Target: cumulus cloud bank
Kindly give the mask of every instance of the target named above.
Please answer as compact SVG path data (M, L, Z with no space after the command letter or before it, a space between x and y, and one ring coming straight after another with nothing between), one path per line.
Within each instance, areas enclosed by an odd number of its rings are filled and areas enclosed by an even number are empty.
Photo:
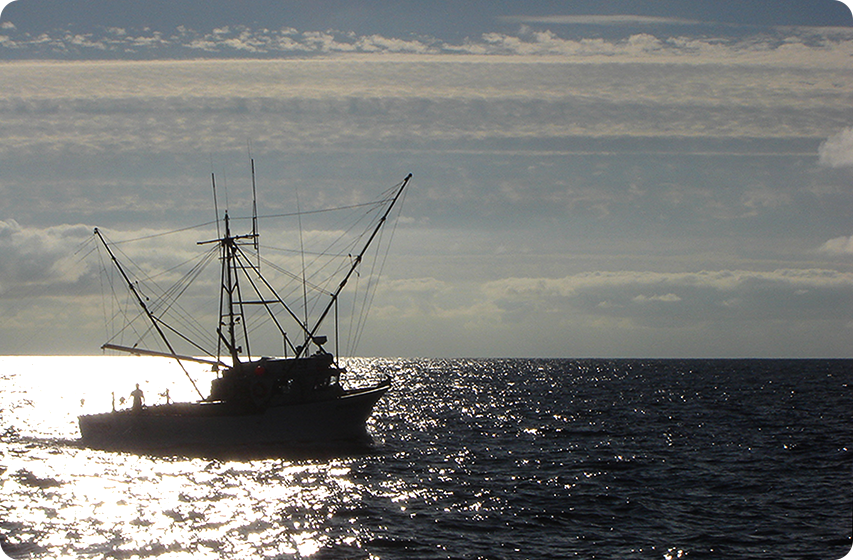
M853 127L848 127L829 138L819 146L819 160L822 165L835 168L848 167L853 167Z
M557 279L537 278L510 278L484 284L484 292L494 301L504 305L514 302L526 302L531 304L529 311L534 314L546 301L553 311L557 305L567 312L570 307L589 313L626 316L641 321L647 318L651 306L656 306L653 315L699 321L734 317L747 311L751 314L758 313L766 317L789 317L807 310L816 317L845 317L852 306L843 302L853 295L853 274L823 269L781 269L770 272L742 271L704 271L692 273L612 272L585 273Z
M660 37L642 32L615 39L564 37L549 29L533 29L523 26L520 33L488 32L456 42L423 35L405 38L330 29L320 30L300 30L290 27L279 28L251 27L244 25L223 26L209 31L199 31L180 25L170 33L147 28L138 30L107 26L96 33L56 30L35 35L19 30L10 22L0 27L0 52L10 58L93 59L233 58L306 57L360 53L426 55L446 54L573 57L592 62L603 57L642 62L671 60L720 64L759 63L772 59L774 63L787 66L799 64L817 49L832 53L832 64L843 65L850 54L850 32L842 28L802 29L793 34L789 29L784 36L768 30L762 38L750 37L745 40L678 36ZM515 18L519 21L535 20L541 23L654 24L689 22L664 18L627 16L555 16L542 18Z
M583 273L557 278L533 277L510 277L482 283L447 283L428 278L386 286L379 298L385 303L377 309L376 323L392 332L404 331L408 322L417 321L427 342L436 340L464 355L484 348L483 338L495 337L503 341L502 355L538 355L542 348L561 348L569 355L598 355L663 353L674 356L755 355L754 339L757 335L775 355L820 353L824 348L803 335L820 324L838 329L823 340L831 345L843 340L853 312L853 274L827 269L781 269L772 271L723 270L688 273L660 273L633 271ZM636 337L627 345L617 341L630 332ZM640 340L654 343L654 348L632 345Z
M847 237L844 236L835 238L828 241L821 246L820 251L830 254L841 255L853 255L853 236Z
M45 285L68 286L78 284L83 276L90 272L87 266L81 265L75 253L80 247L80 242L91 235L93 229L84 225L61 225L45 228L22 227L15 219L0 220L0 294L7 299L15 299L35 292Z

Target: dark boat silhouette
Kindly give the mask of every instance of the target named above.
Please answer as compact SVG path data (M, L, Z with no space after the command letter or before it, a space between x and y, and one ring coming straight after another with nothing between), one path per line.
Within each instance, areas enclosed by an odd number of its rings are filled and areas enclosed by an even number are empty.
M142 355L160 356L177 360L200 397L198 402L171 402L150 406L142 406L79 417L80 443L88 447L119 450L200 449L223 450L264 446L309 446L363 444L371 441L365 425L375 405L391 386L390 376L362 388L344 388L340 379L347 372L326 348L327 338L316 333L337 304L339 296L383 226L411 178L410 173L380 204L384 208L362 237L367 236L358 255L348 255L351 265L344 269L336 289L328 295L328 302L311 327L286 304L243 248L251 245L258 251L257 210L254 204L252 233L234 236L227 210L218 238L198 244L216 244L221 265L221 286L219 292L220 321L216 329L217 353L202 357L178 354L171 340L188 341L196 348L202 347L173 328L152 310L99 230L95 233L155 334L166 351L107 343L102 348ZM294 356L245 359L242 343L249 347L245 310L249 305L266 308ZM212 365L218 372L207 397L202 394L183 365L184 360ZM285 332L274 312L283 313L299 326L301 344L295 345Z

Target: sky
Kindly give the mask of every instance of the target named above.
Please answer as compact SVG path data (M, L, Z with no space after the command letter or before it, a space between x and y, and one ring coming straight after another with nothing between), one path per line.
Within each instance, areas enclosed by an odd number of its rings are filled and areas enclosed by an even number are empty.
M0 16L0 314L0 354L96 354L107 335L98 260L86 260L95 226L121 242L212 221L211 173L215 173L234 215L245 215L250 204L249 152L256 163L261 216L364 203L413 174L357 355L370 356L483 357L853 357L853 14L837 0L385 1L368 2L16 0ZM145 250L121 246L143 270L168 270L212 231L201 229L152 239ZM295 246L299 229L262 219L262 244ZM334 224L304 224L307 238L332 235Z

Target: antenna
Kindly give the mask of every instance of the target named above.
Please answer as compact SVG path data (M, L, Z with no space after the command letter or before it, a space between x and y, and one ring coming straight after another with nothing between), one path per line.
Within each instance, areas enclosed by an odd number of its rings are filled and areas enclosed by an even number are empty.
M217 202L216 189L215 176L213 172L211 172L211 177L213 193L213 197L215 214L215 219L217 231L217 238L221 237L220 227L218 215L218 206Z
M250 156L253 201L252 214L252 231L253 245L257 255L258 263L258 268L260 268L259 237L256 185L254 160Z
M301 220L301 209L299 200L298 187L296 187L296 193L297 211L300 245L300 250L302 265L302 280L303 296L304 318L304 323L306 330L306 336L308 333L308 317L307 296L306 273L305 260L302 225ZM307 348L308 345L312 337L307 335L304 347Z
M226 214L230 208L227 183L227 176L223 171L222 186L225 194L225 198Z

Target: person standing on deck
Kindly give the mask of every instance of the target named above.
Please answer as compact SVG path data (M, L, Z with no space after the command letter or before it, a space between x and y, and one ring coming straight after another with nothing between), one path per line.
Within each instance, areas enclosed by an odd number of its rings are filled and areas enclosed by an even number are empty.
M143 406L144 400L144 395L140 388L138 382L135 389L130 394L133 399L132 408L133 411L137 412L141 411Z

